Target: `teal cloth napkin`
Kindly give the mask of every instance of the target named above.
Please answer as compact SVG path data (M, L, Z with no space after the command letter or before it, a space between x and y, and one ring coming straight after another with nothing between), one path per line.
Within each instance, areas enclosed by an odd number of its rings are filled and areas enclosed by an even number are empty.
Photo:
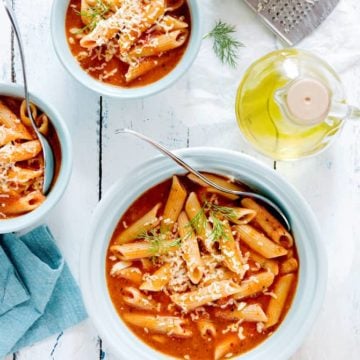
M42 226L23 236L12 234L0 235L0 358L8 354L59 332L78 323L87 317L82 300L80 291L53 238L47 227Z

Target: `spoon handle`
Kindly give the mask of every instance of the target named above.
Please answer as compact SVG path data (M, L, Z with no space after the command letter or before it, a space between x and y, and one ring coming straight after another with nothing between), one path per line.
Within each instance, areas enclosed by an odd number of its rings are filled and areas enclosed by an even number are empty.
M31 113L30 102L29 96L27 79L26 72L26 66L24 53L23 49L24 49L21 36L19 27L17 22L16 17L12 8L8 1L9 0L2 0L6 11L12 25L13 30L17 40L18 44L22 68L24 88L25 92L25 97L28 116L39 139L41 137Z
M215 188L220 191L234 195L246 196L258 199L265 203L271 207L279 214L283 221L286 226L287 230L290 230L290 224L282 210L272 201L265 197L259 194L251 192L240 191L228 189L221 186L213 182L192 167L165 147L146 136L140 133L133 130L127 129L118 129L114 132L117 134L125 133L133 135L147 142L164 154L169 157L179 165L188 171L196 176L211 187Z

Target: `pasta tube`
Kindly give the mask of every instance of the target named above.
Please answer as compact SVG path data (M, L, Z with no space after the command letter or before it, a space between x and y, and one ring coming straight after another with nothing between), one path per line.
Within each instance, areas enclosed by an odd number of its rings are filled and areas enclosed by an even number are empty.
M224 280L220 281L216 281L205 287L199 288L193 291L179 294L175 294L171 295L171 300L185 311L190 311L198 307L231 295L235 294L240 291L240 287L236 284L230 280Z
M213 182L227 189L234 190L245 190L245 188L233 182L232 182L228 179L212 174L203 174L204 176ZM211 187L193 174L188 174L187 177L192 181L207 189L208 192L216 193L221 195L232 200L234 200L238 199L238 196L222 192L216 189Z
M279 278L275 284L273 292L275 296L271 298L266 312L268 320L265 324L265 328L268 328L278 323L284 308L286 300L290 291L292 285L295 279L295 274L288 274Z
M159 310L160 304L158 303L154 300L149 298L142 293L137 289L133 287L127 287L123 289L124 294L122 298L126 304L132 307L143 310Z
M243 265L243 259L238 245L235 241L233 237L231 229L229 224L226 220L222 222L225 236L220 237L218 241L221 253L224 257L224 263L229 269L235 273L240 275L240 277L244 277L245 271Z
M183 257L186 263L189 275L190 280L195 284L199 283L203 275L203 263L201 257L198 243L195 235L189 223L189 220L185 212L182 212L179 216L178 221L179 233L182 239L182 243Z
M209 336L215 338L217 332L214 323L207 319L199 319L197 323L200 334L203 338L208 338Z
M190 220L190 222L196 233L201 239L204 245L208 252L213 252L213 242L210 238L212 230L211 226L207 220L206 216L200 204L196 194L193 192L189 194L189 195L187 200L185 204L185 210L187 215Z
M185 328L186 321L178 317L172 316L168 316L148 315L132 313L125 313L122 315L125 321L135 326L148 329L148 331L166 335L171 336L183 338L188 338L192 336L192 331Z
M251 198L246 198L241 201L241 204L245 207L256 211L257 215L255 219L255 223L259 225L263 230L267 236L275 242L282 246L286 248L291 248L294 242L292 236L274 216L264 207L260 205Z
M178 247L180 245L172 240L165 240L160 244L154 244L148 241L138 241L125 244L111 246L110 250L121 260L127 261L161 255L166 253L172 250L176 250Z
M236 321L240 320L248 322L266 322L268 319L262 308L259 304L249 304L251 305L246 305L242 308L230 311L224 310L215 310L215 316L219 317L219 318L227 320Z
M236 299L240 299L254 295L268 288L273 282L275 277L273 273L269 272L261 272L263 273L256 274L251 276L247 279L243 281L239 287L239 291L232 296Z
M4 146L0 150L0 162L8 163L11 162L17 162L31 159L38 155L41 151L41 144L37 139L32 141L28 141L20 144L12 144L10 143Z
M145 281L139 286L140 290L154 291L156 292L161 291L164 287L170 281L171 275L171 265L170 263L166 263L157 270L151 275L146 277Z
M168 230L171 230L173 225L179 216L182 209L187 196L187 192L180 182L177 176L173 176L171 189L166 203L163 215L163 219L161 225L161 232L164 232Z
M159 224L159 220L157 216L160 206L161 208L161 203L158 203L147 213L138 220L131 225L117 236L114 242L116 244L124 244L129 242L135 239L140 235L154 228Z
M180 29L164 34L156 35L151 37L146 44L136 45L132 51L129 54L130 57L146 57L158 55L164 52L166 52L184 45L188 37L188 31L185 29Z
M34 210L44 202L46 198L40 191L34 191L26 195L15 199L11 198L1 198L1 212L7 215L13 216L18 215Z
M250 248L257 252L266 258L273 258L282 256L287 254L287 250L281 246L275 243L249 225L236 225L235 228L237 232L238 232L240 236L240 240L247 244Z

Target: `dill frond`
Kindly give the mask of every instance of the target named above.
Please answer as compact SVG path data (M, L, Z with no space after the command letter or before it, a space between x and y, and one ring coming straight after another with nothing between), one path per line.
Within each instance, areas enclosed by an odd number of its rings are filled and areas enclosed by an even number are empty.
M150 244L150 248L152 253L161 255L165 253L171 249L171 248L180 246L182 240L181 238L177 238L171 241L172 242L167 242L168 238L167 238L166 234L157 232L157 230L153 229L149 232L146 232L142 233L136 238L141 239L148 241Z
M201 233L205 230L207 222L207 219L205 213L205 209L203 206L198 212L189 222L188 226L196 231L196 233Z
M228 237L223 222L212 212L210 213L210 219L211 217L213 227L210 237L213 242L215 242L221 239L227 239Z
M235 220L237 219L237 215L236 213L232 207L221 206L211 203L208 204L209 208L217 215L219 215L228 220Z
M237 61L239 56L238 51L240 47L244 47L244 44L236 39L233 35L236 31L235 26L222 22L220 19L209 33L204 36L204 38L213 38L213 49L216 55L222 63L227 64L234 68L237 66Z
M88 30L91 31L95 28L97 24L100 20L104 19L104 16L108 13L109 9L109 7L101 0L97 0L96 5L87 9L86 11L81 11L75 10L75 11L79 16L87 18L89 21L89 23L79 30L79 33L82 33Z

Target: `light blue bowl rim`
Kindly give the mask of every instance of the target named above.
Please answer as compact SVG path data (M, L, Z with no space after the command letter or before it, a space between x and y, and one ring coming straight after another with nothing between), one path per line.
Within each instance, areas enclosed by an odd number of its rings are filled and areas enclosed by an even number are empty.
M84 71L71 53L66 37L65 28L65 18L69 0L54 0L51 13L51 35L55 51L60 61L70 74L78 81L90 89L100 94L123 99L141 98L153 95L164 90L175 82L189 69L196 57L200 48L202 39L202 20L198 0L187 0L190 8L192 23L190 38L185 53L180 61L175 68L166 76L154 83L146 86L128 89L105 84L93 78Z
M70 178L72 166L72 146L70 134L66 124L56 109L46 101L42 100L44 98L32 92L30 94L30 100L49 116L49 118L55 129L61 145L61 164L58 177L55 183L43 204L33 211L24 215L14 218L0 221L0 233L7 233L24 229L37 223L53 208L62 196L68 184ZM24 92L23 85L18 84L0 83L0 95L22 98L24 97Z
M251 157L234 151L205 147L200 148L183 149L175 151L197 169L232 175L278 202L284 210L290 221L294 234L300 259L299 279L296 294L291 307L283 322L271 337L252 350L236 358L243 360L262 360L267 359L286 360L294 353L304 340L321 308L324 298L327 280L327 266L326 253L322 243L320 231L315 215L300 193L277 173ZM81 287L88 312L100 334L120 359L127 359L122 356L127 353L134 360L156 360L172 358L152 349L139 340L126 326L118 316L109 296L106 285L105 262L106 250L113 231L121 216L131 203L145 191L175 173L184 173L170 159L159 156L145 162L129 173L124 174L108 191L95 210L81 256L80 269Z

